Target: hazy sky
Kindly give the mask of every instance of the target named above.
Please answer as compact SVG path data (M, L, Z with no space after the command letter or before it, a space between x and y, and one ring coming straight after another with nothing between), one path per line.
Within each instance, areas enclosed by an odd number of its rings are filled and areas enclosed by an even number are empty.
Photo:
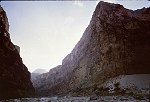
M71 52L75 45L80 39L84 31L88 25L89 23L95 8L98 1L2 1L1 4L4 9L6 12L8 17L10 28L10 35L13 43L20 46L21 50L21 52L20 53L24 63L28 68L31 72L38 68L42 68L48 70L58 65L60 65L64 57ZM119 0L106 0L109 2L119 3L123 5L127 8L130 9L134 9L132 10L139 9L145 7L150 7L150 3L146 0L125 0L127 1Z

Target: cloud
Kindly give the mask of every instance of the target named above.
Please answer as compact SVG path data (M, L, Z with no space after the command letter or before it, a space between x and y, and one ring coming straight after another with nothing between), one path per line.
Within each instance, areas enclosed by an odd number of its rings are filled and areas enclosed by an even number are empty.
M64 21L64 25L69 25L74 22L74 18L71 16L67 16L69 17L66 17Z
M115 3L117 1L115 0L104 0L104 1L112 3Z
M73 5L80 6L78 7L83 7L83 3L80 1L74 1Z

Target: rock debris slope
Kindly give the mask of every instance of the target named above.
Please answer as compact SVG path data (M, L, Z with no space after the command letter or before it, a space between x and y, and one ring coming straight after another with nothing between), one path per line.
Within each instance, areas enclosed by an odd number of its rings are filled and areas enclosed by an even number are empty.
M43 95L47 95L62 94L78 92L81 90L85 91L86 94L92 93L92 87L99 85L103 83L108 79L121 75L144 74L150 74L150 33L150 8L143 8L135 11L124 8L122 5L103 2L101 1L97 6L94 12L91 20L82 37L70 54L67 55L62 62L62 65L52 69L47 73L38 76L33 82L37 92Z
M18 98L21 97L29 97L34 91L34 89L30 80L30 73L27 68L23 63L21 58L19 54L20 50L19 46L14 45L11 41L9 33L9 25L7 17L5 12L1 6L0 7L0 99Z

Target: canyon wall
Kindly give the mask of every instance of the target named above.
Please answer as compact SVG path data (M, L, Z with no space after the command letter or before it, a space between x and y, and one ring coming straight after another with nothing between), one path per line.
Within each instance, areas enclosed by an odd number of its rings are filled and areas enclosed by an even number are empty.
M44 95L51 95L71 93L77 93L82 90L87 94L92 93L92 88L102 84L109 79L121 75L144 74L150 74L150 33L150 8L144 8L137 10L130 10L123 7L122 5L103 2L101 1L97 6L94 12L91 20L82 37L70 54L67 55L62 62L62 65L52 69L47 73L40 75L33 81L33 85L35 86L37 93Z
M0 100L3 99L18 98L25 97L29 97L34 94L34 89L32 84L30 80L30 73L27 68L23 63L19 53L20 51L20 47L16 45L14 45L11 41L9 31L9 26L8 19L6 15L6 13L0 5Z

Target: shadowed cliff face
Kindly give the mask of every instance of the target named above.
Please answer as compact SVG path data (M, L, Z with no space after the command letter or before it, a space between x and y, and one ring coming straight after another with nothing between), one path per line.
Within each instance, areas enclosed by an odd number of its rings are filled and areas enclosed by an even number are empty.
M23 63L21 58L19 54L19 47L14 45L11 41L10 36L8 32L9 30L9 26L7 17L5 12L1 6L0 8L0 99L18 98L23 97L28 97L33 94L34 90L34 89L30 80L30 73L27 68Z
M150 45L150 28L149 30L150 24L150 8L145 8L138 10L133 11L131 10L125 9L122 5L103 2L100 2L97 6L95 10L90 23L86 29L82 37L70 54L69 53L63 61L62 60L62 65L51 70L49 72L39 76L33 81L33 83L37 91L38 92L44 95L62 94L63 93L77 91L78 89L82 89L94 86L95 85L104 83L107 79L112 78L116 76L126 74L126 75L131 74L150 74Z

